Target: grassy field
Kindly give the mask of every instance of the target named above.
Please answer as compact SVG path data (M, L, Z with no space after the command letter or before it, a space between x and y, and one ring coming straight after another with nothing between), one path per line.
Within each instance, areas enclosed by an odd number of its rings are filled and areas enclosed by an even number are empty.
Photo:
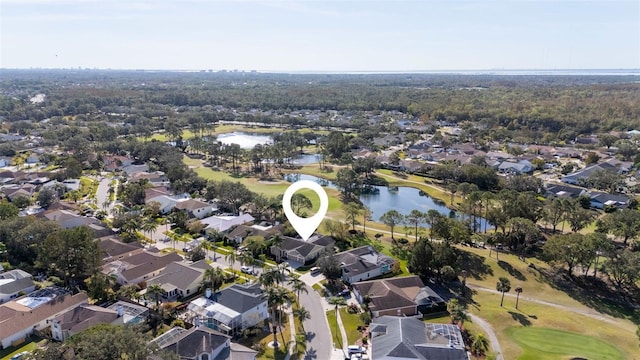
M616 319L614 324L560 308L525 300L522 297L529 297L589 312L594 311L565 293L550 286L537 270L528 267L526 263L511 255L500 253L500 264L496 260L495 253L488 259L488 250L462 247L469 254L471 261L467 260L465 266L469 271L468 284L495 289L498 277L507 277L511 282L512 289L519 284L524 289L519 302L519 310L515 308L515 298L507 296L504 301L504 307L500 307L500 295L476 289L472 302L467 310L485 319L492 324L500 341L506 359L531 359L539 357L530 357L528 348L535 349L542 349L548 337L538 344L533 340L524 345L517 342L510 332L512 327L532 329L556 329L600 340L616 348L624 355L618 358L637 359L630 355L638 353L637 340L634 333L636 327L631 321L624 319ZM528 263L533 263L537 269L546 268L545 264L535 259L527 259ZM550 353L548 359L565 359L564 357ZM468 267L470 262L475 267ZM591 356L590 359L600 358Z
M511 327L506 330L507 335L518 343L524 349L524 353L518 358L522 360L544 360L561 359L569 357L581 357L590 359L609 360L627 359L619 350L603 341L590 337L555 329L523 327Z

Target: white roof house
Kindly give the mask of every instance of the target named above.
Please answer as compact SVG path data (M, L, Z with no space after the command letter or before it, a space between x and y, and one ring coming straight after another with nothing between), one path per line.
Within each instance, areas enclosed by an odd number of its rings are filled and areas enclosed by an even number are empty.
M228 230L232 227L238 225L244 224L256 220L249 214L244 213L238 216L212 216L199 220L205 227L205 231L207 232L211 231L224 232Z

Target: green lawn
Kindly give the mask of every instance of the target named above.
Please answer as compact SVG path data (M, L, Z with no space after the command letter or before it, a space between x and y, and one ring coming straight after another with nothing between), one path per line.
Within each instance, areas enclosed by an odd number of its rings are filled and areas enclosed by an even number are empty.
M355 344L357 340L362 338L362 334L356 329L360 325L364 325L360 319L360 314L350 314L346 308L339 309L342 322L345 329L349 345Z
M577 357L582 357L590 359L607 360L625 359L625 356L616 348L602 341L595 338L578 334L554 329L530 327L511 327L506 330L507 335L510 337L523 348L524 352L518 359L521 360L530 360L563 359Z
M0 353L0 359L3 360L9 360L12 356L24 351L32 351L38 348L38 342L36 341L32 341L21 345L17 347L10 347L6 349L1 350Z

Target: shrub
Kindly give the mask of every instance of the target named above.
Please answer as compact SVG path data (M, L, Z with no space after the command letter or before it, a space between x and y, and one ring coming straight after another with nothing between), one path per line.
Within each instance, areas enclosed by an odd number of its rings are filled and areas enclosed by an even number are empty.
M350 303L347 310L349 314L355 314L359 313L359 306L354 303Z
M371 314L368 312L364 312L360 314L360 320L367 325L368 325L371 323L372 317L371 319Z

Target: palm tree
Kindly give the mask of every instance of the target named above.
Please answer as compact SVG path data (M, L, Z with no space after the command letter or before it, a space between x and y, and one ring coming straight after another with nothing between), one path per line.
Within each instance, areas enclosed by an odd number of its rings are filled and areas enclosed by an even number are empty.
M118 296L122 298L127 299L138 300L140 296L137 285L130 284L128 285L121 286L117 293Z
M145 218L144 221L141 226L141 230L146 234L148 233L150 238L152 239L151 233L152 233L158 228L158 224L157 223L154 219L150 218Z
M269 241L270 247L274 247L278 250L276 254L276 261L280 261L280 252L279 248L282 244L284 240L279 236L275 236L269 239Z
M147 291L146 293L150 295L155 301L155 305L156 311L159 307L159 302L160 304L159 298L161 293L162 295L163 291L163 290L160 284L153 284L147 287Z
M365 205L362 205L363 226L363 233L366 233L366 222L367 220L371 220L372 212L370 208Z
M210 286L214 294L222 286L225 277L224 273L222 269L217 267L215 268L210 268L206 269L203 275L203 284Z
M502 293L501 303L500 305L502 308L503 304L504 296L505 293L510 291L511 287L510 282L507 278L503 277L500 277L499 280L496 285L496 289Z
M307 340L305 335L303 334L296 334L295 339L295 341L291 341L290 343L295 346L294 347L294 354L300 356L298 355L302 355L306 354L307 346Z
M336 320L335 329L335 333L338 339L336 340L341 343L340 339L342 338L337 334L341 334L340 333L338 329L338 307L346 304L346 302L344 298L339 296L333 296L328 299L328 303L335 306L335 314ZM339 345L342 346L342 344Z
M300 296L301 292L307 293L308 295L308 290L306 285L297 275L293 275L295 276L292 276L288 283L290 284L292 289L296 292L297 299L298 305L300 302Z
M305 308L301 306L293 310L293 314L298 320L301 324L306 320L311 319L311 316L309 311Z
M517 310L518 308L519 296L523 291L522 287L519 285L514 289L517 294L516 307Z
M290 294L288 290L282 287L278 286L273 286L266 289L266 296L268 304L271 314L271 318L272 328L274 339L274 349L277 350L278 349L277 336L278 323L277 319L277 315L279 311L281 306L286 303L290 303L291 299Z
M230 264L233 275L234 281L236 277L235 269L234 271L233 266L238 259L237 253L234 251L232 251L225 255L225 260Z
M281 283L284 277L282 273L279 268L274 267L264 271L260 276L259 280L262 285L268 288L272 287Z
M250 251L245 251L240 254L239 259L239 260L242 266L243 265L252 266L254 271L255 269L255 259L252 252Z
M471 351L474 355L478 356L482 356L485 355L488 350L489 346L489 344L488 339L482 334L480 333L475 336L473 341L471 345Z

